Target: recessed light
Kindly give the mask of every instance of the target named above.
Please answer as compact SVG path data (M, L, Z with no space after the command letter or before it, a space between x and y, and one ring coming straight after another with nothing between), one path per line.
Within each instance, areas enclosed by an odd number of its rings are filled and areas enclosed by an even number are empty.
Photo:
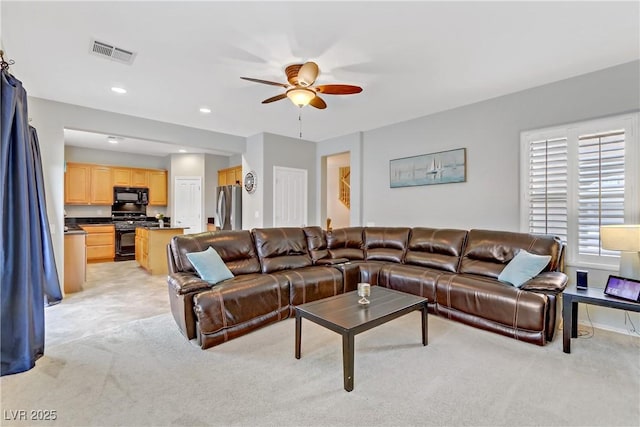
M124 138L116 136L108 136L107 139L108 142L112 144L116 144L120 141L124 139Z
M115 92L120 94L124 94L127 93L127 90L123 88L119 87L112 87L111 90Z
M179 152L181 153L185 153L188 151L184 149L179 149Z
M205 114L211 113L211 109L207 107L202 107L198 110L202 113L206 113Z

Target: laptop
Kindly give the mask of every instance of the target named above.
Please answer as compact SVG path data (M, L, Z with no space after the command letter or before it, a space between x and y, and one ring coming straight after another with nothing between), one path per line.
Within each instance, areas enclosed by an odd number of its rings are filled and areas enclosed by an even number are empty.
M610 275L607 282L604 292L606 295L636 302L640 302L640 281L638 280L620 277L621 276Z

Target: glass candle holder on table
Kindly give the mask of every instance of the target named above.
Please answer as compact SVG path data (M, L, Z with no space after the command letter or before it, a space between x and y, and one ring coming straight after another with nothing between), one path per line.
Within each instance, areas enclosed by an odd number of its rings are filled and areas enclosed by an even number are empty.
M368 298L370 295L371 289L371 285L368 283L358 283L357 288L358 296L362 297L361 298L358 302L359 304L364 305L368 305L370 302Z

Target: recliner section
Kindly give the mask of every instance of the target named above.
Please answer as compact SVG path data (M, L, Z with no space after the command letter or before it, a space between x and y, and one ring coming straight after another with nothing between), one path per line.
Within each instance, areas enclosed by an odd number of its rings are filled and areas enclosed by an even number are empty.
M350 227L326 232L319 227L303 227L211 232L174 237L167 249L170 274L168 278L171 309L181 331L189 339L196 338L202 348L208 348L293 315L296 305L355 290L360 281L422 296L428 299L429 312L476 327L540 345L553 339L557 317L557 296L566 287L567 277L562 271L564 248L560 240L552 236L497 231L394 227ZM497 281L498 275L520 249L551 256L551 260L544 272L518 288ZM210 246L215 249L235 276L214 286L199 279L187 257L186 253L205 250Z

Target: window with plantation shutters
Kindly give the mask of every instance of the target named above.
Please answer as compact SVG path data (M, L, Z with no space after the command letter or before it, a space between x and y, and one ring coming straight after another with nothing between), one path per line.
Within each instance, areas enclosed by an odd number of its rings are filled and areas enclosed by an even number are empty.
M529 146L528 207L528 231L532 233L549 234L554 234L566 241L567 236L567 137L560 138L537 140L531 141Z
M637 133L639 114L635 113L627 115L572 124L567 126L530 131L521 133L521 231L556 235L567 243L567 265L614 270L618 268L620 252L601 249L600 227L604 225L640 223L640 150Z
M625 178L625 130L614 130L597 134L578 136L578 251L580 255L619 256L619 252L602 249L600 243L600 226L604 225L623 224L625 216L624 208Z

